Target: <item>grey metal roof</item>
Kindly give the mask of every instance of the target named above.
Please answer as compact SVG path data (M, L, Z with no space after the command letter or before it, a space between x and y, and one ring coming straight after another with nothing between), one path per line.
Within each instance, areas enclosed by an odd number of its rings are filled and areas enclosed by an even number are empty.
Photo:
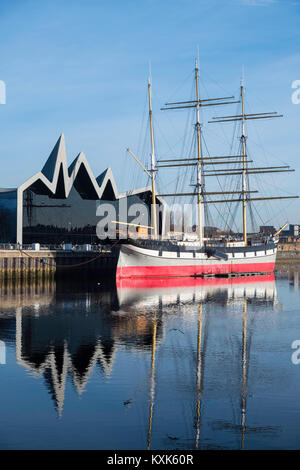
M73 185L83 198L88 199L101 199L105 193L110 196L110 199L119 199L117 187L111 169L107 169L96 179L89 165L84 153L80 152L68 168L67 164L67 160L64 135L61 134L45 164L41 171L37 173L23 183L18 189L22 191L32 186L35 192L43 194L51 194L52 197L63 198L67 198Z
M67 159L64 134L61 134L42 169L27 180L17 188L0 188L0 193L9 193L17 191L20 196L24 190L30 188L38 194L52 195L51 197L60 199L67 198L73 187L78 191L82 198L94 200L114 200L135 195L141 195L152 191L150 186L119 193L111 168L105 169L99 176L95 178L84 153L80 152L69 166L67 164ZM160 202L164 203L163 199L157 196Z

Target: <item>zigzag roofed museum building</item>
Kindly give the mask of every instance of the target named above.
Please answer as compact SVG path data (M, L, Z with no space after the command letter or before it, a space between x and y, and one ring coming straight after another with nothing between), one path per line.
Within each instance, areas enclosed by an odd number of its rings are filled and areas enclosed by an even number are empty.
M151 186L119 193L114 178L112 171L109 167L97 177L94 176L84 153L80 152L71 165L67 167L67 161L64 134L62 134L59 138L43 168L17 188L0 188L0 243L9 243L29 244L37 242L44 244L58 244L64 242L77 244L101 242L96 233L96 227L101 217L97 216L97 208L104 203L114 204L118 221L120 203L125 202L127 208L137 203L143 203L146 209L150 211L152 199ZM157 198L157 204L161 205L161 201Z

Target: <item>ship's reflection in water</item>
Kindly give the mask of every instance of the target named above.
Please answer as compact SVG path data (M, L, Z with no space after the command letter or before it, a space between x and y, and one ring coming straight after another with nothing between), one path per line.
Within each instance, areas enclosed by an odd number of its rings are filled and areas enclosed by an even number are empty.
M188 314L198 308L197 333L196 332L197 342L195 376L195 387L196 394L195 407L196 411L195 424L195 449L199 448L201 417L201 399L204 386L203 382L206 345L208 333L208 322L206 322L204 306L217 303L223 306L240 307L243 314L241 364L242 385L241 390L241 412L240 425L234 427L241 431L241 449L245 446L247 378L247 306L249 302L262 306L274 305L276 301L276 295L275 280L273 275L268 276L258 276L234 278L184 278L124 279L117 282L119 303L128 311L138 311L142 308L148 308L155 312L163 313L163 311L171 313L174 307L185 308L183 313ZM154 403L155 375L155 359L156 331L154 327L153 332L153 345L151 367L151 382L149 428L147 448L150 450L152 421ZM153 322L155 328L157 316L155 314ZM173 328L173 331L179 331L184 335L184 331ZM206 327L206 333L203 332L203 322Z
M291 277L281 273L277 282L287 305L282 305L273 275L226 279L199 279L188 278L123 280L116 285L103 280L90 282L84 285L49 282L30 284L1 285L0 314L0 339L8 345L8 362L0 370L4 378L2 390L3 421L11 424L0 435L0 447L5 448L93 448L116 449L271 448L295 448L300 444L298 395L299 391L299 372L290 359L292 352L290 345L294 339L300 339L300 322L296 314L288 310ZM46 399L45 389L52 400ZM292 296L300 296L295 289Z

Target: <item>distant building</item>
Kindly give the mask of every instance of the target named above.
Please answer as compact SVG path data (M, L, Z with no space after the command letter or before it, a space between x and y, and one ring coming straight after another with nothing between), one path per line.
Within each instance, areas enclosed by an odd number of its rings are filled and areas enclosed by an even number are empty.
M276 230L274 226L266 225L262 226L260 226L260 233L264 235L274 235L276 232Z
M286 237L298 238L300 235L300 225L294 224L289 224L289 229L283 230L280 234L280 238L288 238Z
M218 228L213 226L205 226L204 229L204 236L208 238L220 236L220 235L224 234L224 232Z
M115 205L118 220L119 201L126 199L127 207L138 202L146 203L146 208L150 209L152 201L151 187L146 187L119 194L111 168L107 169L96 178L93 174L84 153L80 152L71 165L67 167L67 161L64 137L62 133L56 144L42 169L18 187L0 189L0 243L10 243L30 244L34 242L45 244L58 244L64 242L76 244L99 242L96 233L96 225L100 218L96 216L97 207L104 202L109 202ZM161 206L161 199L157 197L157 203ZM159 225L161 230L162 221L160 216Z

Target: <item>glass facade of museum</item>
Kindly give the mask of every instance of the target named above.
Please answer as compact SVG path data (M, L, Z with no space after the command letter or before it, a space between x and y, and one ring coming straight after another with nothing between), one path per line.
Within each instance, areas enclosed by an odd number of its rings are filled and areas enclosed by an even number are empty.
M150 218L152 195L149 187L131 191L127 193L119 193L110 167L95 178L83 153L79 154L68 167L65 146L65 141L62 133L42 169L17 188L0 189L0 244L17 243L23 245L38 243L43 245L69 243L76 245L100 243L119 238L124 238L126 223L136 222L138 215L132 206L139 204L137 211L143 215L140 219L139 225L151 225ZM101 225L102 237L99 236L98 226ZM108 229L104 228L104 220ZM124 213L124 204L126 208Z
M17 218L16 214L17 212L17 189L7 190L0 190L0 243L16 243Z
M96 242L96 200L82 199L74 187L73 187L67 199L54 198L44 195L34 193L30 188L23 192L23 244L38 242L42 244L58 244L63 242L76 244L91 243Z
M34 193L30 188L23 192L23 244L29 244L37 242L43 244L52 244L71 243L75 245L100 243L108 240L98 238L96 231L97 224L104 216L97 215L97 209L99 205L108 205L113 206L115 215L110 218L113 220L122 220L126 221L126 217L132 206L136 204L142 204L144 212L149 213L149 208L151 204L151 193L144 193L139 196L130 196L126 198L127 214L120 216L120 210L122 203L122 198L117 200L96 200L84 199L78 194L77 190L73 187L70 192L69 196L65 199L59 199L44 195ZM128 216L127 221L130 222L135 216ZM114 239L118 238L117 232L113 238Z
M67 198L59 198L44 194L38 194L30 188L26 189L23 193L22 244L29 244L34 243L58 245L64 242L76 245L100 243L109 240L99 239L96 232L96 227L103 216L97 215L99 205L108 205L113 206L115 215L110 219L130 223L135 218L135 212L129 209L138 204L142 204L143 210L146 215L145 224L150 223L150 211L152 196L150 191L118 199L114 199L111 193L104 194L106 199L83 199L74 186ZM0 190L0 243L17 243L17 190ZM115 225L115 229L126 230L126 225ZM127 210L124 215L121 208L125 206ZM161 213L159 219L159 226L161 231ZM118 230L114 238L118 238Z

